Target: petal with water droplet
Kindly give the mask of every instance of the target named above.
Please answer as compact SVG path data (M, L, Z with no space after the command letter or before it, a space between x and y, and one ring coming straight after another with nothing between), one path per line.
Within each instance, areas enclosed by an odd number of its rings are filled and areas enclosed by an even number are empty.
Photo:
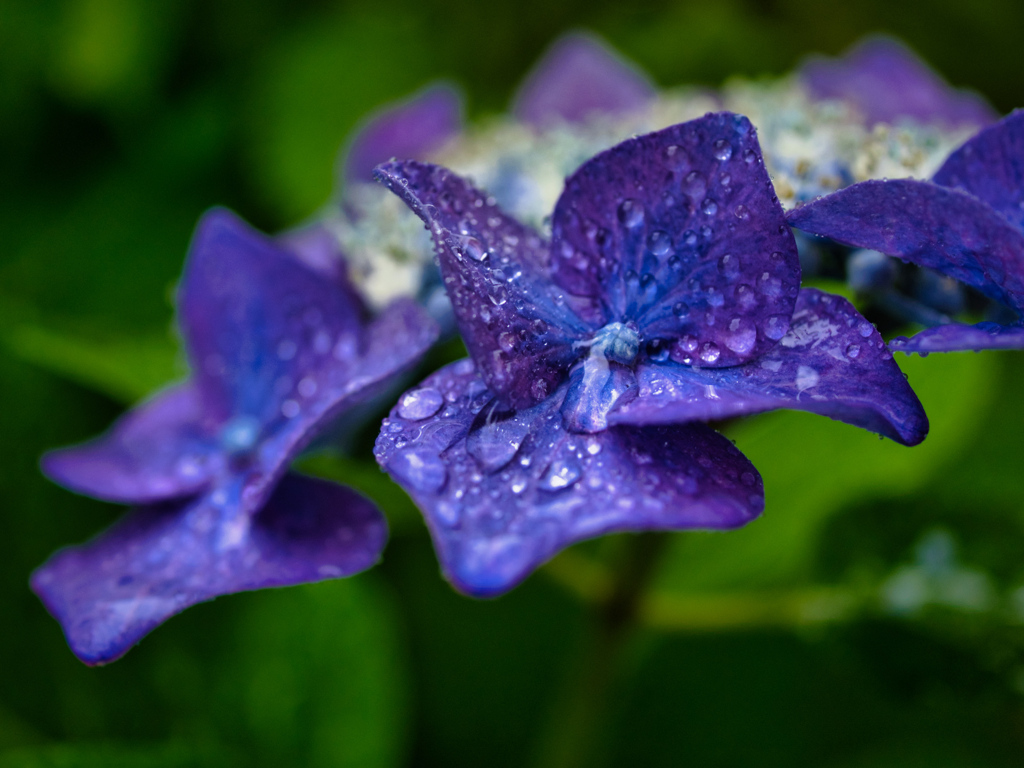
M562 548L583 539L617 531L735 528L755 518L763 509L763 488L755 469L730 442L703 424L676 426L616 427L588 436L567 431L560 413L568 384L537 405L491 421L503 425L484 438L507 441L481 450L479 429L488 425L487 404L475 415L473 403L490 398L483 380L465 360L437 371L420 386L438 389L451 404L451 412L441 411L426 422L449 425L456 436L453 442L439 446L430 431L424 438L424 422L403 419L395 408L386 421L375 446L376 459L410 494L424 513L445 575L460 591L477 596L494 596L512 588ZM446 484L409 483L395 465L409 449L431 455L446 468Z
M986 203L965 192L929 182L901 179L885 181L868 181L853 185L789 212L789 223L803 231L827 237L844 244L871 249L941 272L971 286L1020 312L1024 311L1024 234Z
M551 392L557 387L576 354L571 343L593 329L569 309L562 292L548 280L548 245L538 234L504 214L485 194L445 168L420 163L406 162L381 165L377 171L379 178L420 216L433 234L443 279L464 341L491 389L517 407L537 401L536 391ZM507 279L510 263L518 277Z
M239 516L237 509L215 505L209 494L194 502L137 508L87 544L61 549L32 574L31 586L63 628L72 651L87 664L104 664L121 656L157 625L188 607L221 595L247 590L304 583L353 574L372 566L378 559L387 537L386 521L373 504L350 489L323 481L289 474L282 481L257 517Z
M759 360L740 367L725 369L696 369L671 362L641 365L637 372L639 396L608 415L611 424L675 423L693 420L715 420L783 408L806 410L868 429L910 446L919 443L927 434L928 422L921 404L878 334L845 299L812 289L802 289L790 329L778 345Z
M768 316L790 317L800 278L796 246L764 166L754 128L745 117L722 112L628 140L592 158L570 177L553 215L551 256L554 280L570 294L592 298L607 306L607 321L633 320L646 338L675 339L689 334L719 349L720 355L704 363L728 367L756 357L777 343L759 330ZM743 333L729 332L733 320L743 321ZM641 207L645 215L639 223L631 213ZM728 169L729 185L721 184L722 169ZM621 208L628 201L628 217ZM686 314L674 309L685 305Z

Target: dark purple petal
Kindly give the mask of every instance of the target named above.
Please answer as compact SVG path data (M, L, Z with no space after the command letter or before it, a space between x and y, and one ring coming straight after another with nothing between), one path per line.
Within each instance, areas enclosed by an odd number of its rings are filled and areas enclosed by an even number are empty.
M225 421L231 418L252 419L264 429L286 418L291 406L285 406L304 371L320 368L337 345L350 346L352 337L360 334L361 305L351 288L308 269L271 239L254 230L227 210L216 209L206 214L197 226L181 283L179 313L187 349L206 413Z
M427 154L440 148L460 131L462 126L462 100L458 90L446 84L436 84L399 103L387 106L368 119L355 135L348 148L345 161L345 181L372 181L375 166L392 158L407 159L424 159Z
M929 426L924 410L875 328L845 299L812 289L801 290L791 328L779 344L759 360L740 367L724 369L703 369L671 363L642 364L638 369L639 396L609 414L609 423L635 425L723 419L781 408L811 411L876 432L904 444L913 445L923 441Z
M911 338L897 337L890 341L889 346L893 350L910 354L915 352L925 354L932 352L978 351L988 349L1024 349L1024 327L1016 326L1003 326L989 321L974 325L950 324L933 327L920 332Z
M791 225L809 233L825 236L844 244L873 249L936 270L967 284L1020 312L1024 309L1024 235L988 205L967 193L928 182L903 179L886 181L868 181L853 185L791 211L788 218Z
M731 366L759 356L778 342L787 330L801 277L796 246L766 171L753 127L745 117L722 112L625 142L589 160L568 181L553 215L552 255L555 281L571 294L593 298L605 303L607 321L634 320L645 338L680 339L693 346L704 365Z
M216 434L220 425L204 421L200 400L194 387L185 383L165 390L123 416L103 435L83 444L48 452L41 460L42 470L51 480L76 492L105 500L130 504L144 504L188 496L205 488L223 465Z
M800 70L800 77L813 95L820 99L839 99L854 105L871 125L876 122L890 123L902 117L928 122L938 121L954 125L968 123L986 125L998 117L981 95L951 87L903 44L893 39L876 37L862 41L837 60L814 56L804 63Z
M560 121L579 122L596 113L614 114L625 113L643 108L655 97L655 90L648 78L632 64L626 62L601 41L589 35L569 34L560 38L550 47L524 81L514 99L512 112L520 120L541 127Z
M1024 229L1024 111L1016 111L995 124L983 130L952 153L932 179L935 183L949 187L959 188L982 200L1004 216L1019 229Z
M317 581L357 573L376 563L387 537L386 521L372 503L348 488L291 474L283 479L264 509L254 518L239 514L236 505L214 493L189 504L139 508L88 543L58 551L32 575L31 587L61 624L73 652L86 664L102 664L118 658L156 626L189 606L221 595L247 590Z
M460 591L477 596L493 596L511 589L556 552L577 541L611 532L656 529L726 529L741 526L763 510L763 486L757 471L729 441L704 425L619 427L591 435L566 432L560 413L565 387L535 407L516 412L502 409L477 373L470 359L443 368L420 385L417 397L443 403L431 416L403 411L403 400L384 422L375 450L379 463L406 489L424 512L444 573Z
M463 339L491 389L516 406L538 402L555 389L576 354L571 344L592 329L567 307L563 294L548 280L548 246L538 234L503 213L490 198L463 179L441 167L413 162L387 163L376 170L381 181L404 200L414 212L422 218L433 235L441 272Z

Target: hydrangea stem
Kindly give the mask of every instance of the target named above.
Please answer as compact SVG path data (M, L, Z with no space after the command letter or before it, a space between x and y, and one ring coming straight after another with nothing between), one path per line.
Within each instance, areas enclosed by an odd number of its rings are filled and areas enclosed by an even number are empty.
M637 618L645 593L667 544L668 535L664 533L642 533L624 539L613 581L600 599L591 603L590 630L583 639L575 664L571 666L541 738L539 755L535 763L536 768L571 768L601 764L610 696L624 650L638 625Z

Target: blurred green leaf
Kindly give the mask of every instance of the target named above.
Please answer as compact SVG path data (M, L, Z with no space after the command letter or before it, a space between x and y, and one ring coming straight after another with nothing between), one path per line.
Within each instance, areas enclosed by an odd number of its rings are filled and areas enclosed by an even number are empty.
M966 446L978 427L995 391L998 365L990 355L954 354L899 359L925 406L931 425L930 435L919 447L907 448L860 429L811 414L799 412L774 412L736 423L727 431L765 478L766 514L742 530L724 533L695 533L677 537L657 586L661 589L681 591L790 584L809 574L819 533L831 515L860 499L911 493L933 479L941 483L941 468Z
M183 745L134 746L111 744L60 744L27 749L21 749L0 754L0 768L196 768L218 765L210 757L199 755Z
M126 404L139 400L176 378L181 378L186 372L171 334L136 337L129 336L103 341L75 337L33 325L21 324L4 333L2 339L11 353L21 359Z

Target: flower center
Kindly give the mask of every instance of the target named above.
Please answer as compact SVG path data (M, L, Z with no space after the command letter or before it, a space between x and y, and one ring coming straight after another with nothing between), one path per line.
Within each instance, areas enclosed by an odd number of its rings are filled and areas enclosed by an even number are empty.
M637 328L632 324L625 324L618 322L608 324L595 333L591 340L580 345L590 347L590 357L599 356L608 361L620 363L624 365L632 365L639 351L640 339Z

